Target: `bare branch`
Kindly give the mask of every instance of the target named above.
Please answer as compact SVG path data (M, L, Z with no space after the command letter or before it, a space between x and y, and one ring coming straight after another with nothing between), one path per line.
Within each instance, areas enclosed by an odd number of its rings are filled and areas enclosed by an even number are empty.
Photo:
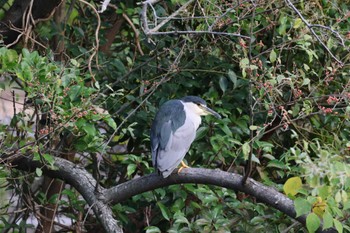
M177 34L209 34L216 35L231 36L244 38L249 40L250 38L249 36L245 36L240 34L230 33L223 32L207 31L167 31L163 32L152 32L148 34L151 35L158 35Z
M135 26L131 20L128 16L127 14L123 13L122 15L123 17L128 23L134 32L135 34L135 42L138 50L141 55L144 55L144 52L143 52L140 44L139 33Z
M164 20L158 25L152 29L151 28L150 33L159 31L159 29L172 19L174 17L187 8L187 6L188 6L193 2L195 1L193 0L189 0L188 2L181 6L178 10L173 13L168 17Z
M96 16L97 20L97 26L95 32L95 44L93 48L89 51L93 51L88 60L88 67L93 83L95 83L96 82L94 73L92 72L92 68L91 66L93 58L97 55L97 53L99 49L99 32L101 25L101 21L100 16L96 8L90 3L84 0L78 0L81 2L89 6L94 12ZM96 65L97 63L98 65L98 60L96 56Z
M295 219L304 225L306 222L306 216L296 217L293 201L273 188L264 185L248 177L245 185L242 184L242 176L237 174L216 170L196 168L189 168L185 169L180 173L174 173L165 179L156 174L151 174L129 181L108 189L101 188L100 186L98 192L95 192L96 180L83 168L64 159L55 157L55 171L44 167L43 170L44 174L54 178L58 178L63 180L72 185L83 197L92 208L96 216L108 233L117 232L123 232L117 221L113 218L113 214L109 204L121 202L135 195L148 191L175 184L189 183L206 184L214 185L245 193L254 197L261 202L278 210ZM33 171L38 167L43 167L43 164L38 161L33 161L27 156L18 156L22 158L12 162L16 169L28 171ZM317 232L337 232L332 228L326 230L322 230L322 225Z
M101 9L97 12L100 13L102 13L106 10L108 5L109 5L110 1L111 0L104 0L102 3Z
M141 12L141 18L142 26L144 33L148 36L156 35L179 34L203 34L220 35L237 37L241 37L246 39L250 39L250 37L246 36L236 33L218 32L212 31L212 28L208 28L210 29L206 31L197 31L193 30L181 31L159 31L163 26L171 20L175 19L179 19L176 16L181 12L185 10L194 0L190 0L183 5L177 10L167 17L160 23L159 24L155 23L155 27L151 29L149 27L147 15L147 10L149 5L153 10L153 5L151 4L154 4L158 2L158 0L149 0L142 3L143 5ZM154 15L155 21L160 18L154 12ZM211 18L209 17L201 17L204 18ZM193 18L197 18L195 17L190 17Z
M325 26L317 25L310 24L303 16L300 11L296 8L290 0L285 0L286 2L293 10L299 17L309 29L314 36L317 40L326 50L334 60L335 60L342 66L343 66L343 62L340 61L330 50L327 46L320 38L316 33L313 28L314 27L321 27L325 29L329 30L339 38L343 46L344 46L344 44L343 40L340 36L339 33L336 32L329 27Z
M245 186L242 182L243 176L233 173L225 172L221 170L217 169L216 170L199 168L186 168L181 171L181 173L173 173L172 175L165 179L156 174L150 174L121 184L106 190L101 193L105 203L118 203L127 200L133 196L144 192L171 185L176 184L190 183L214 185L227 188L233 190L243 192L252 196L261 202L266 204L284 213L294 219L295 219L304 225L306 224L306 216L296 217L293 201L275 189L264 185L248 177ZM322 230L322 225L317 232L337 232L333 228L325 230Z

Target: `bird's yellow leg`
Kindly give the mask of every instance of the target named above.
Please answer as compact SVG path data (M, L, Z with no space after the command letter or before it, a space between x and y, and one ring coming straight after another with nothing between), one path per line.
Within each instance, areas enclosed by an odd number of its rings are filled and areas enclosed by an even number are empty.
M180 173L182 169L187 168L191 168L182 161L181 162L181 166L178 171L178 173Z

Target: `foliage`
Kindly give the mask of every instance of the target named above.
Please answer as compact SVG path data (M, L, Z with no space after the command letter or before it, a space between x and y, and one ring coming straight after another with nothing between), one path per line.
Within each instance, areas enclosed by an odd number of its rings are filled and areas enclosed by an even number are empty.
M33 129L27 124L16 124L27 119L19 115L13 122L18 138L5 133L0 153L10 153L15 144L25 154L50 163L51 156L56 156L53 147L64 137L73 136L66 150L80 154L78 162L96 176L102 186L109 187L136 177L151 173L149 150L149 128L158 106L169 99L190 95L200 95L224 118L218 121L206 116L186 159L189 165L242 173L249 155L254 163L252 177L285 193L293 199L298 216L308 214L306 228L311 233L323 222L323 228L335 227L339 232L350 230L349 211L350 206L349 127L349 102L350 98L348 60L349 34L349 5L340 1L303 1L294 5L308 22L309 27L284 0L243 2L238 5L229 1L201 0L189 5L179 16L183 20L170 20L161 31L206 31L212 24L215 31L245 35L251 38L205 34L174 34L150 37L142 34L139 16L141 8L134 0L124 4L117 1L112 2L117 9L110 7L101 15L100 44L107 44L111 30L119 21L121 25L109 48L96 54L97 62L90 58L98 22L92 9L77 2L65 26L64 38L67 60L60 63L51 60L54 52L47 48L36 47L32 52L18 47L13 50L0 48L1 73L10 78L20 80L35 109L51 116L41 129ZM246 195L229 190L203 185L188 184L168 187L137 195L127 201L113 205L113 211L127 232L262 232L299 231L302 226L292 225L292 220ZM65 214L74 219L74 214L89 212L73 190L66 186L65 193L71 205L61 199L60 206ZM148 12L149 19L154 21L154 14L163 17L170 15L187 1L165 1L161 4L155 4L152 13ZM52 20L38 25L35 32L40 42L57 37L57 23ZM15 191L42 174L38 171L15 184L9 180L7 185ZM10 173L12 179L23 175L4 165L3 178ZM98 113L96 106L102 107L110 113ZM50 201L43 198L35 201L39 204ZM330 52L344 63L339 65ZM187 16L207 16L200 19ZM142 54L137 44L141 43ZM99 161L99 169L94 165ZM4 225L9 223L3 218Z

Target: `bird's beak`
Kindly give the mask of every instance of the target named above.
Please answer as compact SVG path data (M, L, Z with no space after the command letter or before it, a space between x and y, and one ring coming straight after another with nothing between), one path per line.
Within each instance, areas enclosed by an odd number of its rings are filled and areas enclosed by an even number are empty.
M219 114L213 110L206 106L203 106L202 104L202 108L205 113L212 115L219 119L221 119L221 118L220 114Z

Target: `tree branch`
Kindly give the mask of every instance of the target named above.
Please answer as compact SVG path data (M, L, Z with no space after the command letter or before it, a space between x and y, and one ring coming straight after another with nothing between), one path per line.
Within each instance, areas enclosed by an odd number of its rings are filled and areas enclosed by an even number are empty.
M198 31L194 30L180 31L175 30L169 31L160 31L161 28L167 23L171 20L175 18L178 14L186 9L193 1L194 0L190 0L184 4L177 10L174 12L169 16L158 24L155 21L155 27L151 29L149 27L147 15L148 6L151 6L153 8L153 4L157 3L159 1L157 0L149 0L142 2L143 6L140 14L141 16L142 28L144 32L147 36L157 35L178 34L204 34L219 35L230 36L239 37L247 39L250 39L250 37L235 33L219 32L212 31L212 28L206 31ZM155 20L159 18L156 14L155 12L154 15Z
M53 178L61 179L65 181L71 185L82 195L85 200L90 206L94 212L96 217L102 225L107 233L119 233L123 232L116 219L114 219L112 211L110 207L106 204L97 198L96 192L95 194L96 180L85 169L69 161L61 158L55 157L55 170L49 170L48 168L38 161L34 161L27 157L22 156L22 158L12 162L16 169L27 171L33 171L37 168L42 168L44 174Z
M305 227L307 215L296 217L293 201L273 188L264 185L248 177L245 185L242 184L242 176L237 174L223 171L217 169L215 170L199 168L189 168L185 169L180 173L174 173L165 179L156 174L151 174L135 179L131 180L108 189L100 187L97 193L94 191L96 186L96 180L83 168L71 162L64 159L55 157L55 170L51 170L46 167L43 168L43 164L38 161L34 161L27 156L18 156L22 158L11 162L18 169L28 171L33 171L39 167L43 169L44 174L54 178L58 178L63 180L72 185L83 197L93 210L95 215L108 233L117 232L123 232L117 221L113 218L113 214L109 204L122 202L135 195L148 191L175 184L190 183L216 185L214 186L224 187L229 189L246 193L254 197L259 201L280 211L303 224ZM322 224L317 232L328 233L338 232L333 228L322 230Z
M5 16L0 22L0 34L3 36L5 45L15 42L20 34L23 26L23 18L27 9L28 9L31 0L15 0L11 6L10 9L5 12ZM54 0L50 1L44 0L36 0L33 2L32 11L28 13L30 13L35 21L39 20L43 20L51 16L52 13L56 8L63 0Z
M344 43L343 40L340 36L339 33L336 32L330 28L325 26L317 25L310 24L303 16L300 12L293 4L290 0L285 0L286 2L293 10L299 17L309 29L313 35L317 40L325 49L335 61L336 61L342 66L343 66L343 62L340 61L330 50L327 46L319 37L314 30L313 27L320 27L324 29L330 30L333 34L335 34L338 39L340 39L341 42L344 47Z
M225 172L220 170L216 170L197 168L188 168L182 170L181 173L173 173L172 175L165 179L156 174L150 174L121 184L106 190L102 191L103 202L108 203L119 203L137 194L163 187L175 184L190 183L215 185L216 186L224 187L233 190L243 192L252 196L261 202L266 204L282 212L301 223L305 226L306 222L306 216L296 217L293 201L273 188L264 185L250 178L248 178L245 185L242 184L242 176L234 173ZM336 232L336 230L332 228L326 230L322 230L322 225L317 232Z

